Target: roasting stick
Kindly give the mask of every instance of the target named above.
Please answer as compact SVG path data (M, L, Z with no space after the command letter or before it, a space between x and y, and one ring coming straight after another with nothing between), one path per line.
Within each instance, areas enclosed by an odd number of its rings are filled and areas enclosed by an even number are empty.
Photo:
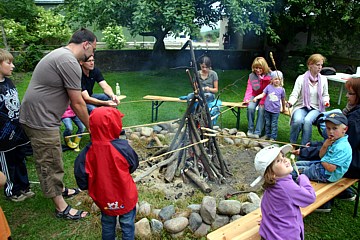
M194 146L198 144L202 144L207 142L210 140L208 139L204 139L198 142L193 143L177 149L163 153L163 154L153 157L151 157L145 160L146 161L141 161L141 163L143 163L155 160L156 159L160 158L168 154L176 152L190 147Z
M298 168L295 161L295 155L293 154L290 155L291 162L295 171L296 171L298 177L300 175L299 172Z
M274 67L276 71L277 76L279 79L279 76L277 70L276 64L274 59L273 54L272 52L269 53L270 57L270 58ZM288 107L287 108L289 112L290 117L291 115L291 108L286 106L284 107Z
M137 125L125 127L122 128L124 129L134 128L141 127L150 126L160 124L172 122L178 121L180 119L176 119L167 121L153 123L147 124ZM65 138L69 138L79 136L88 135L91 133L87 132L83 132L85 133L70 135L65 137Z

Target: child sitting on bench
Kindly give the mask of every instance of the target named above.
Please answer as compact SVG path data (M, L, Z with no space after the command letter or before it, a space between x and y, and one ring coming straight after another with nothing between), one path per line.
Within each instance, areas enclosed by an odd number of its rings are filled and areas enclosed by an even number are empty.
M342 178L348 169L352 158L352 150L348 140L348 136L346 135L348 120L342 113L332 113L325 118L326 130L328 138L324 142L319 152L319 160L307 161L300 161L296 162L299 172L308 176L310 180L322 182L335 182ZM293 176L295 176L296 172L293 172Z
M292 239L297 240L304 239L304 226L303 219L301 214L300 207L305 207L313 203L316 198L315 192L306 175L300 175L297 180L297 183L294 182L290 173L294 170L289 159L285 157L285 154L292 150L292 146L288 144L282 147L278 147L274 145L268 146L261 150L256 154L254 163L256 169L261 175L249 186L253 187L264 178L264 182L263 186L265 190L261 203L262 220L261 220L259 233L263 239L289 239L290 235Z

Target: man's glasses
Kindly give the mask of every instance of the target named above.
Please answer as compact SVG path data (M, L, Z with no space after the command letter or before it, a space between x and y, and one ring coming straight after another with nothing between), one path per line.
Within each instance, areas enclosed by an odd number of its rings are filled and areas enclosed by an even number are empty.
M93 59L92 60L88 60L85 62L95 62L95 60Z
M347 92L347 95L356 95L356 93L352 92Z

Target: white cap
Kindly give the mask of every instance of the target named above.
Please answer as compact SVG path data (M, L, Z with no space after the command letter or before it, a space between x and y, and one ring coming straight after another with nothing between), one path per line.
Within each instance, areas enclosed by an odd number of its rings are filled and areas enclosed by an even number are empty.
M254 161L255 168L256 170L260 175L255 181L250 184L250 187L253 187L261 181L265 172L265 171L270 164L274 161L281 151L284 155L285 154L292 150L292 145L288 144L281 147L278 147L275 145L268 146L259 151L256 155Z
M270 73L271 77L271 79L278 78L281 80L282 78L283 80L283 73L281 71L277 70L273 71Z

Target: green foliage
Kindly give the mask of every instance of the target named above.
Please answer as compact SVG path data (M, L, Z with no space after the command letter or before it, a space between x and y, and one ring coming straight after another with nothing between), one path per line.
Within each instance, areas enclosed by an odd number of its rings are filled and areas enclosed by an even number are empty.
M20 54L15 57L14 64L16 66L15 71L20 72L22 72L33 71L38 62L39 62L44 55L44 53L41 48L44 46L31 44L24 50L20 51Z
M123 31L121 26L111 25L107 27L106 27L104 31L102 32L104 36L103 35L103 39L106 43L109 49L121 49L125 46L126 42L125 35L124 37Z
M31 42L34 40L33 38L26 29L26 26L20 24L19 22L15 22L14 20L10 19L4 19L0 21L4 27L4 31L6 35L7 44L14 50L17 50L22 49L27 42ZM4 48L4 41L0 41L0 47Z
M279 49L284 49L288 43L292 42L298 33L303 32L309 32L310 38L307 45L313 45L315 52L321 52L315 48L321 47L324 55L329 52L334 53L344 52L353 57L358 57L360 52L357 44L354 44L354 39L360 39L360 5L358 1L332 1L330 5L328 0L286 0L282 1L276 1L276 3L272 8L271 26L278 35L280 41L276 41L275 47Z
M126 27L131 30L132 35L153 36L157 39L154 45L154 50L163 50L165 47L163 40L170 31L176 36L182 32L191 35L197 31L202 25L215 26L219 20L226 16L231 20L236 31L243 33L253 30L258 34L263 33L269 26L270 12L268 11L274 2L274 0L268 0L264 1L252 0L243 1L237 0L216 1L200 0L191 0L187 1L179 0L154 0L150 1L146 0L125 0L121 1L109 0L65 0L64 11L68 20L83 26L93 24L102 29L106 27L109 23L114 23ZM86 12L82 10L86 8Z
M35 16L31 15L32 18L29 18L28 21L23 20L18 22L18 16L6 15L7 18L0 20L4 30L6 36L6 40L8 44L12 50L23 50L27 46L31 44L50 45L56 45L58 46L68 40L71 34L71 30L64 22L64 18L61 14L56 14L50 10L46 10L43 8L34 6L33 12L37 14ZM4 47L4 38L0 43L0 46ZM30 19L33 22L29 23Z
M71 29L65 24L63 15L57 14L50 10L46 10L42 7L38 7L38 17L32 34L37 37L36 41L40 44L47 45L59 45L63 43L69 39L71 35Z

